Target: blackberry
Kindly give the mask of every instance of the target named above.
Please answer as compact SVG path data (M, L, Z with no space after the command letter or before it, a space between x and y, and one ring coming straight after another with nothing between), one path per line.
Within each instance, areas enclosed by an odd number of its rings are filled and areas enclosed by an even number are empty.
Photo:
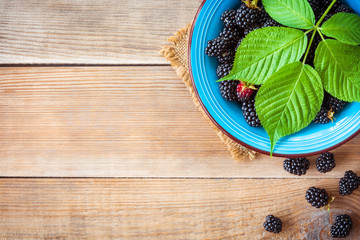
M318 0L308 0L309 3L314 13L316 20L316 21L319 20L322 15L321 13L323 10L322 5L321 7L321 2Z
M320 208L325 206L328 205L329 197L329 196L325 189L322 189L314 187L311 187L307 190L305 198L313 207Z
M252 98L251 99L244 101L242 105L242 111L246 121L251 127L257 127L261 126L260 120L256 112L255 105L255 100L256 99Z
M236 88L239 83L240 82L236 80L232 80L230 81L224 81L220 82L219 87L222 97L229 101L236 101L237 99L237 97Z
M229 50L230 49L230 45L229 42L219 37L216 38L212 40L209 40L206 48L205 51L206 54L211 57L217 56L221 56L223 52L225 52Z
M220 78L222 78L229 74L233 66L233 64L231 63L222 63L224 64L220 64L217 69L217 76Z
M342 110L347 103L348 102L342 101L334 97L328 93L326 91L324 99L324 105L325 103L328 108L331 108L334 113L335 114Z
M272 215L268 215L267 217L266 215L266 220L263 224L265 230L274 233L280 233L282 230L282 221L278 218Z
M324 107L322 107L322 108L318 113L313 122L317 124L325 124L329 122L333 119L333 114L335 113L331 111L333 110L330 110Z
M220 64L227 63L232 64L234 60L235 56L235 50L233 49L228 49L219 56L217 58Z
M223 39L226 43L227 41L228 46L232 46L236 44L238 41L241 35L241 34L238 28L234 27L225 27L222 31L219 36L219 38Z
M271 18L270 18L262 24L262 26L263 28L268 27L278 27L283 26L275 20Z
M224 12L221 17L221 21L223 22L226 27L235 27L236 25L235 17L236 15L236 10L228 10Z
M254 9L247 6L247 4L242 4L238 10L236 12L235 20L238 27L245 29L251 27L253 27L260 22L261 14L262 13L258 10L260 9Z
M336 166L335 161L334 154L329 152L327 152L320 155L318 159L317 157L316 164L317 170L322 173L330 172Z
M305 175L307 170L309 169L310 163L306 158L287 158L283 163L283 168L288 172L295 175L302 176L300 175Z
M350 216L346 214L342 215L340 215L336 217L336 219L335 224L332 225L330 229L330 233L333 238L343 238L349 235L350 232L352 228L352 220Z
M339 192L342 196L349 195L355 190L358 188L359 188L360 180L356 173L352 172L354 171L348 170L350 171L346 171L344 177L340 179L339 186Z
M262 28L262 26L258 25L253 26L255 27L251 27L244 29L244 36L248 35L249 33L255 30Z
M315 53L318 46L322 39L321 38L319 34L316 34L313 41L311 46L306 60L306 64L310 65L310 66L314 67L314 65ZM310 41L312 33L311 32L308 36L309 41Z
M335 13L342 12L349 13L353 13L353 10L350 8L342 4L340 6L336 8Z

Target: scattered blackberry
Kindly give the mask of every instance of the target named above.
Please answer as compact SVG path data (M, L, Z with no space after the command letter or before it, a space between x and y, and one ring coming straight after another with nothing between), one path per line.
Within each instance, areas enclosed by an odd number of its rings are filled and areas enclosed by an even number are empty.
M322 108L317 115L313 121L317 124L325 124L329 122L333 119L333 115L334 113L333 111L323 107Z
M219 36L219 38L223 39L226 43L227 41L228 46L232 46L236 44L241 36L241 34L238 28L234 27L225 27L222 31Z
M236 10L228 10L224 12L221 17L221 21L223 22L226 27L235 27L236 25L235 17L236 15Z
M241 28L245 29L248 28L253 27L258 23L259 23L261 17L261 13L260 10L252 6L250 7L246 6L249 4L244 3L246 4L242 4L238 10L236 12L235 20L237 25Z
M295 175L302 176L300 175L305 175L307 170L309 169L310 163L306 158L287 158L283 163L283 168L288 172Z
M334 225L331 226L330 233L333 238L343 238L349 235L350 232L352 228L352 220L350 216L346 214L342 215L337 216L336 220Z
M327 205L329 200L329 196L325 189L315 188L317 187L312 187L307 190L305 198L313 207L319 208L323 207Z
M217 56L221 56L223 52L225 52L229 50L230 49L230 45L229 42L219 37L216 38L212 40L209 40L206 48L205 51L206 54L211 57Z
M265 230L274 233L278 233L282 231L282 221L278 218L272 215L268 215L266 218L266 220L263 224Z
M240 81L232 80L230 81L224 81L220 82L219 87L222 97L229 101L236 101L237 99L236 88L239 82Z
M320 155L318 159L317 157L316 164L317 170L322 173L330 172L336 166L334 156L334 154L329 152L327 152Z
M355 190L358 188L359 188L360 180L358 176L353 171L349 170L350 171L346 171L344 177L340 179L339 186L339 192L342 196L349 195Z
M233 66L233 64L231 63L225 63L218 65L217 72L217 76L220 78L222 78L229 74Z
M261 126L260 119L259 119L255 109L255 100L254 98L250 98L252 99L243 102L242 107L243 116L244 116L247 123L252 127L257 127Z
M235 56L235 50L233 49L228 49L219 56L217 58L220 64L227 63L228 63L232 64L234 60Z
M336 98L329 94L330 93L325 92L324 103L327 107L332 108L332 110L334 113L335 114L342 110L347 103L347 102L342 101Z

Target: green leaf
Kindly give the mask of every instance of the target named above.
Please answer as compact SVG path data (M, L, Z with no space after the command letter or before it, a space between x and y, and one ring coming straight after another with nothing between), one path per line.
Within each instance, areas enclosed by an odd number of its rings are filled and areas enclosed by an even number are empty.
M265 80L284 65L292 62L299 61L306 49L307 43L307 37L302 31L295 29L280 27L267 27L250 32L243 40L240 47L237 50L233 68L229 75L219 80L219 81L236 79L248 82L254 84L263 84Z
M338 13L333 16L327 21L323 24L321 28L321 32L327 36L334 38L342 42L353 45L360 45L360 18L357 14L343 13Z
M303 29L310 29L314 27L315 23L315 18L314 13L310 5L307 0L261 0L264 6L267 13L273 18L280 23L286 26Z
M355 101L360 102L360 47L345 44L335 40L329 39L320 43L315 53L315 69L317 70L323 81L324 87L327 92L341 100L350 102Z
M271 147L271 154L273 151L276 143L283 137L299 131L307 126L315 118L318 111L320 110L324 95L322 83L319 75L311 66L302 64L301 62L295 62L284 66L277 72L271 76L259 90L255 102L257 113L262 124L270 137Z

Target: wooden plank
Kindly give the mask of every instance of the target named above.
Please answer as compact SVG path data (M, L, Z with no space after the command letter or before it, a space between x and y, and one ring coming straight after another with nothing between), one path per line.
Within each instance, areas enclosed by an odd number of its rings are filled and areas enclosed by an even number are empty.
M330 224L338 214L348 213L355 223L349 239L355 239L360 233L360 210L359 206L360 190L347 197L340 197L337 191L338 180L332 179L311 180L301 179L266 180L252 179L243 180L219 179L167 180L113 179L0 179L0 207L0 239L142 239L312 239L332 239L327 235ZM329 212L311 207L304 198L307 188L314 185L325 188L334 193L336 198ZM283 230L278 236L264 231L262 225L267 214L274 214L283 220Z
M92 0L81 1L65 0L47 0L43 1L27 0L15 0L13 1L0 1L0 63L7 64L57 64L61 63L72 64L163 64L167 62L158 53L162 45L167 44L167 38L173 35L179 28L183 27L193 19L202 0L186 1L165 0L151 1L131 0L133 1L117 0L96 1Z
M237 162L232 160L225 146L221 143L213 130L193 104L189 94L183 83L176 76L170 67L122 67L44 67L0 68L0 176L47 176L70 177L272 177L292 177L282 169L282 160L261 155L254 161ZM349 169L360 170L359 159L360 151L359 147L360 135L346 145L335 151L338 165L334 171L325 175L316 172L313 157L310 172L305 177L322 177L337 178Z

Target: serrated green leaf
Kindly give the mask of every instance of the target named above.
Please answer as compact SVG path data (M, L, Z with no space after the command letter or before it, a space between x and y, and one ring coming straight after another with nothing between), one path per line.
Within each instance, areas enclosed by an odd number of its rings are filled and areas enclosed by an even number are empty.
M233 68L229 75L219 80L219 81L236 79L248 82L254 84L263 84L265 80L284 65L292 62L299 61L306 49L307 43L307 37L302 31L295 29L280 27L268 27L250 32L242 42L236 53L234 64Z
M314 27L315 23L315 18L314 13L310 5L307 0L261 0L264 6L267 13L273 18L280 23L286 26L303 29L310 29Z
M328 39L320 43L315 53L315 62L314 60L315 67L322 79L325 90L341 100L351 102L356 101L360 102L360 47L349 45L332 39Z
M322 83L319 75L311 66L302 64L301 62L295 62L284 66L277 72L271 76L259 90L255 102L257 113L262 124L270 137L271 147L271 152L273 152L276 143L283 137L299 131L307 126L315 117L318 111L320 110L324 95Z
M321 32L327 36L334 38L342 42L347 43L353 45L360 45L360 18L357 14L343 13L338 13L333 16L327 21L323 24L321 28Z

